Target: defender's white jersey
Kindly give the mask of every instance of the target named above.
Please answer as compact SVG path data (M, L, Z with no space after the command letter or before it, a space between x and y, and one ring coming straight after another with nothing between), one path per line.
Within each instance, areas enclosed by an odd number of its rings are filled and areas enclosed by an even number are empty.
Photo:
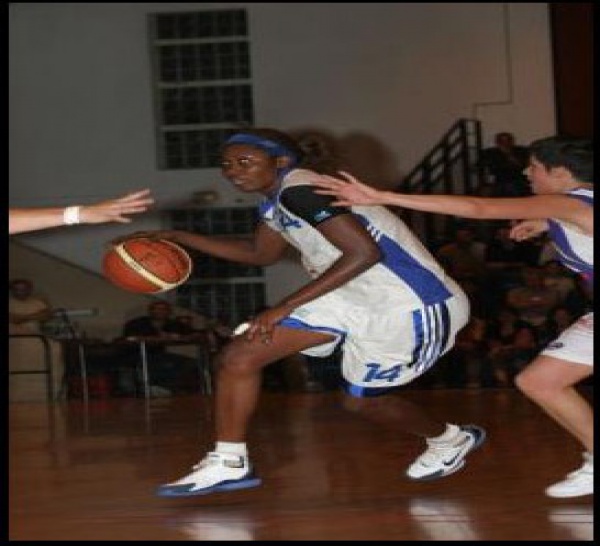
M279 324L288 327L329 333L334 336L333 341L305 350L304 354L323 357L331 354L339 343L343 343L342 373L347 383L347 391L354 396L368 396L410 382L436 363L440 356L453 346L456 334L468 321L469 303L463 291L445 272L428 251L401 220L384 207L352 207L352 211L362 223L382 251L383 260L340 287L297 308ZM262 219L301 252L304 266L312 277L318 277L340 257L340 251L325 238L315 226L292 212L281 203L280 196L283 190L295 186L310 186L311 171L296 169L284 176L279 194L274 200L264 202L261 208ZM318 225L320 212L316 210L311 218ZM323 209L324 218L332 215L331 210Z
M558 253L559 258L564 265L570 269L580 273L590 284L593 277L593 236L585 234L575 227L563 221L551 219L549 221L549 235ZM593 207L593 190L589 189L577 189L566 194L587 203L591 207Z
M562 221L551 219L549 223L549 234L563 264L572 270L581 274L591 288L593 281L593 236L582 233L574 226ZM593 313L588 313L581 317L543 350L542 354L580 364L593 366ZM593 207L593 189L576 189L567 194L573 197L579 199Z

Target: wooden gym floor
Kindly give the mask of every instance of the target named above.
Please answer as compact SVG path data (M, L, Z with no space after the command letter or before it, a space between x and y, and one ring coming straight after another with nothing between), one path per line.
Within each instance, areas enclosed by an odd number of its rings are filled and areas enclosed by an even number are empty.
M432 414L455 422L480 424L488 430L488 441L468 459L467 467L454 475L434 482L414 483L403 478L404 469L424 447L414 438L368 424L343 409L340 393L263 393L250 438L251 455L264 484L260 488L185 499L167 499L153 496L156 485L182 477L211 444L211 399L206 396L154 399L107 399L90 401L87 406L76 400L52 404L15 402L9 406L9 540L151 540L155 541L282 540L378 540L382 541L491 540L579 541L593 539L593 496L560 500L544 497L543 489L580 465L580 446L513 388L478 390L408 390L403 395L428 407Z

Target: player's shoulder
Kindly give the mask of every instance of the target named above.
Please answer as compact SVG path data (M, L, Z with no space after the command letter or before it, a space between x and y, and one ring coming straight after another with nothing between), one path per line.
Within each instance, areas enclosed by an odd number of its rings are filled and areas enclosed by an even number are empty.
M305 185L309 186L312 185L312 181L319 176L316 172L306 169L297 168L292 170L284 176L282 186L287 187Z

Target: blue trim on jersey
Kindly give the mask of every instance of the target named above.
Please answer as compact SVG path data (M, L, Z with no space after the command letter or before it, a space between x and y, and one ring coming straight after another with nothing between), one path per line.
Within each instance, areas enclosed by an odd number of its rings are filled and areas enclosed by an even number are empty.
M446 348L448 342L450 329L450 314L446 304L442 303L427 307L423 309L413 311L413 329L415 341L415 346L411 366L416 366L417 370L426 370L434 364Z
M593 207L593 193L590 196L591 190L574 190L573 192L569 192L567 195L574 198L578 199L587 204ZM585 193L578 193L580 192L587 192Z
M562 226L555 220L549 219L548 222L549 227L548 232L551 238L558 250L558 255L561 262L568 268L581 273L593 273L593 265L584 261L576 254L571 245Z
M259 203L258 210L259 214L261 218L271 220L273 217L274 208L274 204L269 200L265 198Z
M429 270L424 267L412 256L407 252L395 241L385 235L381 235L381 237L375 239L375 241L383 253L383 259L380 263L387 268L408 285L413 292L420 298L424 305L431 305L450 298L452 294L444 284Z
M311 331L321 333L326 333L340 336L337 341L339 343L343 343L346 337L347 333L343 331L329 327L323 326L317 326L311 325L296 318L287 316L276 324L279 326L284 326L296 329ZM330 341L336 341L335 339Z
M424 344L424 328L422 311L418 309L412 312L413 320L414 349L413 350L410 366L419 361L419 355Z
M440 279L402 248L400 244L384 234L371 223L368 218L354 212L355 216L367 230L382 252L383 258L379 263L388 269L409 286L415 295L419 297L424 305L430 305L444 301L453 295Z
M442 327L442 337L441 348L440 353L446 350L449 338L450 330L450 324L451 320L450 317L450 313L448 307L445 303L442 304L440 309L441 313Z
M574 250L568 239L566 232L562 225L557 220L549 219L548 222L549 227L548 232L558 252L560 262L568 268L581 274L585 280L589 283L593 282L593 265L583 260ZM567 193L566 195L579 200L592 207L593 207L593 190L580 188Z

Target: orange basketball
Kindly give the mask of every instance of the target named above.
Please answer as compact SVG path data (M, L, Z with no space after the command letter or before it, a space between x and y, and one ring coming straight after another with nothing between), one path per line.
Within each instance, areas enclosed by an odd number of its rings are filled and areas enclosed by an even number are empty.
M178 245L166 240L154 240L146 238L131 238L112 247L105 253L102 265L102 270L105 277L118 287L133 292L150 294L168 291L184 283L190 275L192 270L192 260L186 251Z

